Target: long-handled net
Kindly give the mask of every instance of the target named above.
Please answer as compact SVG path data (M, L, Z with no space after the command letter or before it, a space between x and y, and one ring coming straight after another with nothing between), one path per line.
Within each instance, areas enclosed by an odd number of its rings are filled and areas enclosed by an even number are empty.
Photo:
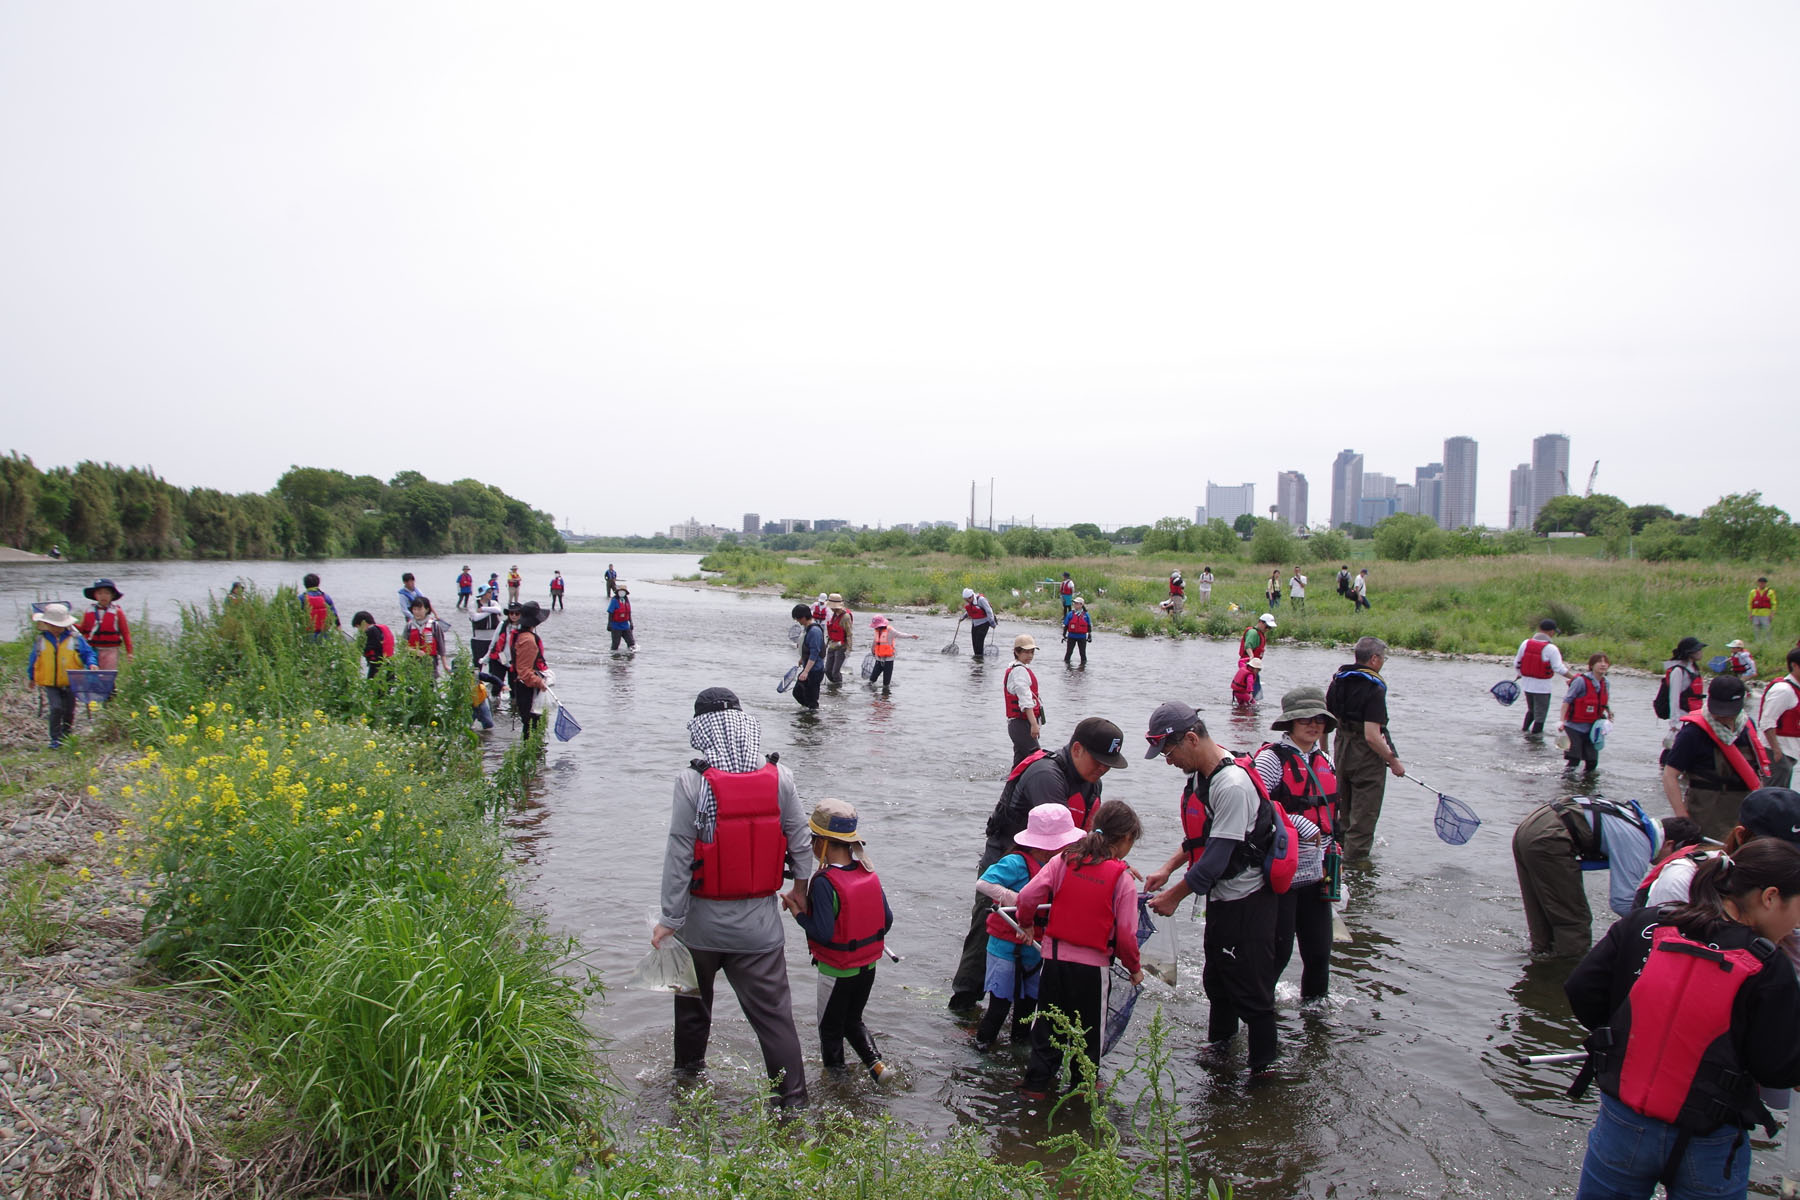
M944 655L955 655L959 653L958 639L964 618L959 620L953 634L952 641L939 652Z
M797 664L788 670L779 683L776 689L778 693L785 693L791 689L797 679L800 669L799 665Z
M862 659L859 670L860 677L864 680L870 680L874 674L876 663L876 656L870 651Z
M1437 789L1413 775L1407 774L1406 778L1437 794L1437 803L1433 823L1438 837L1447 844L1462 845L1467 843L1481 824L1481 820L1467 804Z
M1520 695L1520 689L1514 681L1508 680L1494 684L1489 693L1503 706L1509 706L1515 703Z

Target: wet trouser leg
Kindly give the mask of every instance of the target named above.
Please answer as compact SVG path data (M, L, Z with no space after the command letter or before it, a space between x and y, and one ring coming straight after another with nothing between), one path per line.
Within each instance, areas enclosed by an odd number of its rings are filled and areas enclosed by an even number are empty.
M1344 852L1347 859L1365 859L1369 856L1382 807L1388 768L1366 743L1360 725L1352 732L1340 730L1336 742L1334 760L1337 766L1337 801L1342 827L1345 831Z
M1103 970L1098 966L1044 959L1041 969L1038 1004L1040 1011L1059 1009L1083 1035L1089 1060L1098 1069L1101 1043L1100 1035L1103 1016ZM1055 1023L1046 1017L1033 1022L1032 1043L1024 1085L1035 1090L1046 1090L1055 1085L1061 1073L1064 1055L1055 1043Z
M1705 836L1722 842L1738 823L1739 811L1746 791L1722 791L1689 787L1686 797L1689 817L1697 823Z
M1524 732L1542 733L1548 713L1550 697L1549 693L1538 693L1528 692L1523 695L1527 703L1527 708L1521 728Z
M879 683L885 686L891 687L894 662L892 658L883 659L877 658L870 678L871 686Z
M674 1053L677 1070L702 1070L709 1038L715 975L722 969L759 1041L768 1075L782 1106L802 1107L808 1099L800 1044L793 1020L784 947L751 954L734 954L692 949L700 994L675 997Z
M1246 898L1230 901L1209 900L1206 912L1202 984L1209 1003L1208 1042L1223 1042L1232 1038L1241 1019L1249 1032L1249 1066L1253 1070L1266 1066L1276 1058L1277 1030L1274 1003L1275 936L1279 905L1277 895L1265 886Z
M949 1005L953 1009L973 1008L983 997L988 939L986 917L994 908L992 902L978 894L971 910L970 924L952 983L952 994ZM976 871L978 877L1012 849L1011 837L989 836Z
M1588 733L1572 729L1564 729L1570 744L1564 755L1566 762L1571 770L1579 765L1584 765L1587 771L1596 771L1599 752Z
M985 642L990 627L985 623L972 625L971 630L973 653L976 657L981 657L984 653Z
M535 710L536 690L515 681L511 689L513 709L521 720L525 736L529 737L540 719L540 714Z
M1328 994L1330 956L1332 940L1332 909L1326 894L1326 882L1322 881L1300 886L1279 897L1275 946L1274 977L1278 980L1290 961L1295 942L1299 944L1302 963L1301 994L1303 1001Z
M842 667L848 650L839 643L827 650L824 669L826 679L835 684L842 684Z
M1013 747L1012 765L1016 766L1026 757L1040 749L1038 739L1031 733L1029 721L1022 717L1014 717L1007 720L1007 731Z
M865 1066L873 1065L880 1057L862 1018L875 978L875 967L871 965L851 976L837 977L820 974L818 988L818 1027L823 1065L829 1068L845 1067L843 1044L846 1038Z
M1581 877L1581 871L1568 830L1552 808L1547 805L1537 807L1523 819L1513 835L1512 848L1532 953L1578 958L1592 948L1591 912Z

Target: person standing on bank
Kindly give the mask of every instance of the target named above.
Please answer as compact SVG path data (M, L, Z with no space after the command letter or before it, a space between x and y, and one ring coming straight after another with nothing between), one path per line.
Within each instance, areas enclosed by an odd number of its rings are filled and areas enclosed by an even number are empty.
M1256 785L1231 754L1212 739L1195 709L1181 702L1165 702L1150 715L1147 758L1161 757L1187 775L1180 803L1184 843L1163 867L1145 879L1146 889L1157 893L1148 906L1158 914L1171 917L1188 894L1207 896L1202 983L1209 1005L1207 1043L1221 1050L1235 1037L1240 1021L1248 1028L1248 1065L1252 1075L1269 1071L1278 1055L1274 992L1279 899L1264 877L1263 862L1273 840L1272 814L1264 814ZM1169 883L1178 868L1185 873Z
M814 869L809 828L790 770L760 753L760 726L728 688L709 688L698 694L688 728L692 747L701 753L676 778L661 884L661 913L650 940L657 948L673 935L692 953L698 981L697 993L674 998L674 1068L681 1073L697 1073L705 1069L716 975L722 970L758 1040L777 1108L804 1108L808 1098L801 1047L792 1012L781 910L809 912L808 890ZM794 885L776 904L785 869L793 871Z
M791 610L792 619L803 629L799 649L799 672L790 692L801 707L817 712L819 695L824 678L825 639L822 628L813 618L811 605L796 603Z
M608 602L608 627L612 651L617 652L622 642L631 653L635 653L634 625L628 588L621 584L616 584L614 593Z
M1756 583L1750 591L1748 604L1752 636L1759 639L1772 631L1772 620L1777 602L1775 590L1770 587L1766 576L1759 576Z
M1330 956L1333 933L1328 858L1341 853L1336 845L1336 774L1322 741L1337 725L1326 709L1324 690L1314 685L1292 689L1282 697L1282 714L1270 727L1282 734L1280 741L1262 746L1251 763L1273 802L1280 804L1293 818L1298 831L1303 820L1315 828L1320 850L1317 868L1308 871L1307 852L1302 849L1302 864L1287 892L1279 895L1274 956L1274 976L1278 979L1287 966L1297 940L1302 962L1301 1001L1323 998L1328 993Z
M1572 678L1573 674L1565 664L1552 639L1558 628L1554 620L1546 618L1539 622L1538 631L1522 642L1515 656L1515 668L1522 678L1521 689L1527 699L1527 708L1521 728L1526 733L1543 734L1555 677Z
M825 625L828 648L824 667L826 679L835 684L841 684L843 664L852 647L853 633L853 615L846 606L841 594L829 593L827 602L828 614Z
M31 615L36 633L27 663L27 687L42 689L47 701L49 747L59 749L73 726L76 701L68 672L78 669L95 669L98 660L95 651L75 628L77 620L64 603L50 603Z
M1599 748L1593 738L1594 725L1601 720L1612 720L1607 676L1611 662L1604 652L1590 655L1587 672L1574 675L1562 702L1559 727L1568 738L1569 746L1565 752L1566 770L1571 773L1579 763L1589 774L1597 770Z
M538 696L549 685L543 674L548 668L538 628L547 615L534 600L520 606L517 622L508 647L510 654L513 710L521 719L525 736L530 737L541 717L537 707Z
M984 850L975 872L980 875L1011 851L1018 834L1027 828L1031 810L1052 803L1066 807L1076 827L1089 831L1101 802L1101 779L1112 769L1129 765L1121 750L1124 736L1116 724L1103 718L1089 716L1077 724L1066 747L1054 753L1039 752L1013 768L986 825ZM949 1008L957 1012L977 1007L983 998L987 939L986 919L994 906L986 897L977 895L972 909L970 924L952 986Z
M374 679L396 652L397 642L392 629L375 621L371 613L365 610L355 613L352 619L352 627L362 638L361 652L366 662L367 678Z
M1739 810L1744 796L1766 784L1770 768L1768 756L1754 724L1744 712L1745 687L1742 681L1726 674L1711 679L1703 708L1682 716L1678 733L1663 757L1662 777L1665 796L1674 816L1692 818L1708 838L1721 841L1739 822Z
M1212 588L1215 581L1215 577L1209 566L1204 566L1198 580L1198 587L1200 599L1203 608L1209 605Z
M1265 585L1265 596L1267 607L1271 610L1278 606L1281 593L1281 586L1278 569L1272 569L1268 580Z
M1768 741L1771 761L1770 778L1772 786L1791 787L1794 764L1800 759L1800 646L1788 651L1786 658L1787 673L1767 686L1762 696L1757 722Z
M1013 649L1014 662L1009 665L1003 677L1003 694L1008 734L1013 747L1012 763L1015 767L1029 755L1038 751L1043 713L1036 677L1030 666L1035 656L1036 643L1030 634L1020 634L1015 639Z
M1333 758L1337 768L1338 819L1346 861L1360 861L1369 858L1383 802L1387 772L1398 778L1406 774L1387 728L1386 684L1381 674L1386 658L1387 643L1372 636L1359 639L1354 647L1354 662L1337 670L1326 691L1326 707L1338 723Z
M550 611L555 611L563 609L564 605L563 601L566 584L560 570L556 570L549 582Z
M129 657L133 652L130 628L123 606L118 604L121 594L112 580L103 578L83 590L83 596L94 602L94 606L81 617L79 631L96 653L100 670L118 670L120 647Z
M1181 615L1185 606L1185 585L1181 574L1178 570L1170 573L1168 588L1168 598L1162 603L1165 609L1173 618Z
M1352 578L1347 564L1342 564L1336 576L1337 591L1340 596L1347 599L1354 599L1352 592Z
M1305 606L1307 579L1298 566L1294 566L1289 582L1289 592L1291 605L1297 615L1303 615L1306 610Z
M1368 567L1360 570L1351 586L1351 597L1357 609L1367 609L1371 607L1368 597Z
M1062 604L1065 622L1075 602L1075 586L1072 581L1070 572L1064 570L1058 589Z
M971 588L965 587L962 593L965 619L970 622L973 654L978 663L983 657L986 638L991 628L997 625L997 618L988 599Z
M1584 871L1608 870L1609 906L1622 918L1635 910L1635 894L1649 869L1661 837L1658 827L1634 799L1622 803L1597 797L1579 796L1538 805L1519 823L1512 838L1512 849L1533 957L1580 957L1592 946L1592 916L1583 881Z
M1065 664L1069 664L1078 648L1082 667L1086 667L1088 645L1092 638L1092 622L1083 597L1075 596L1064 617Z
M809 822L812 853L818 865L810 884L807 911L792 914L808 939L809 952L818 971L817 1022L824 1068L841 1073L846 1067L844 1043L847 1039L877 1084L888 1071L862 1018L893 916L879 880L869 863L854 807L845 801L828 797L816 804Z

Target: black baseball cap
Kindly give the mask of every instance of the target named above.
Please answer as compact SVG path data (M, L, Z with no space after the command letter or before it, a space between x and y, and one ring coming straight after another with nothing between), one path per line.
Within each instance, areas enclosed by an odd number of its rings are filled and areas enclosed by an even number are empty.
M1072 745L1081 745L1094 759L1111 768L1120 769L1128 768L1128 761L1120 752L1123 741L1122 732L1116 724L1103 718L1091 717L1083 720L1076 726L1070 740Z
M1741 803L1738 824L1755 835L1776 838L1800 845L1800 792L1784 787L1765 787L1750 792Z
M1722 718L1735 717L1743 711L1746 691L1743 681L1736 676L1722 674L1714 677L1708 684L1706 705L1709 711Z
M707 713L728 710L741 710L740 700L732 690L722 687L709 687L698 694L694 703L694 713L696 717Z

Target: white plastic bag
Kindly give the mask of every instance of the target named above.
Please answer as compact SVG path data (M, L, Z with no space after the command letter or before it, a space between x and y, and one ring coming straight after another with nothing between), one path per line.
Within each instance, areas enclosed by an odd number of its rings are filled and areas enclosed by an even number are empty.
M691 953L678 937L672 935L665 939L660 947L654 947L636 966L626 981L626 986L647 990L672 992L678 995L693 995L698 993L697 971ZM653 913L649 919L652 930L659 924L660 913Z
M1175 923L1172 919L1158 920L1148 912L1146 902L1148 898L1147 894L1140 897L1139 920L1140 964L1145 973L1172 987L1177 985L1177 952Z

